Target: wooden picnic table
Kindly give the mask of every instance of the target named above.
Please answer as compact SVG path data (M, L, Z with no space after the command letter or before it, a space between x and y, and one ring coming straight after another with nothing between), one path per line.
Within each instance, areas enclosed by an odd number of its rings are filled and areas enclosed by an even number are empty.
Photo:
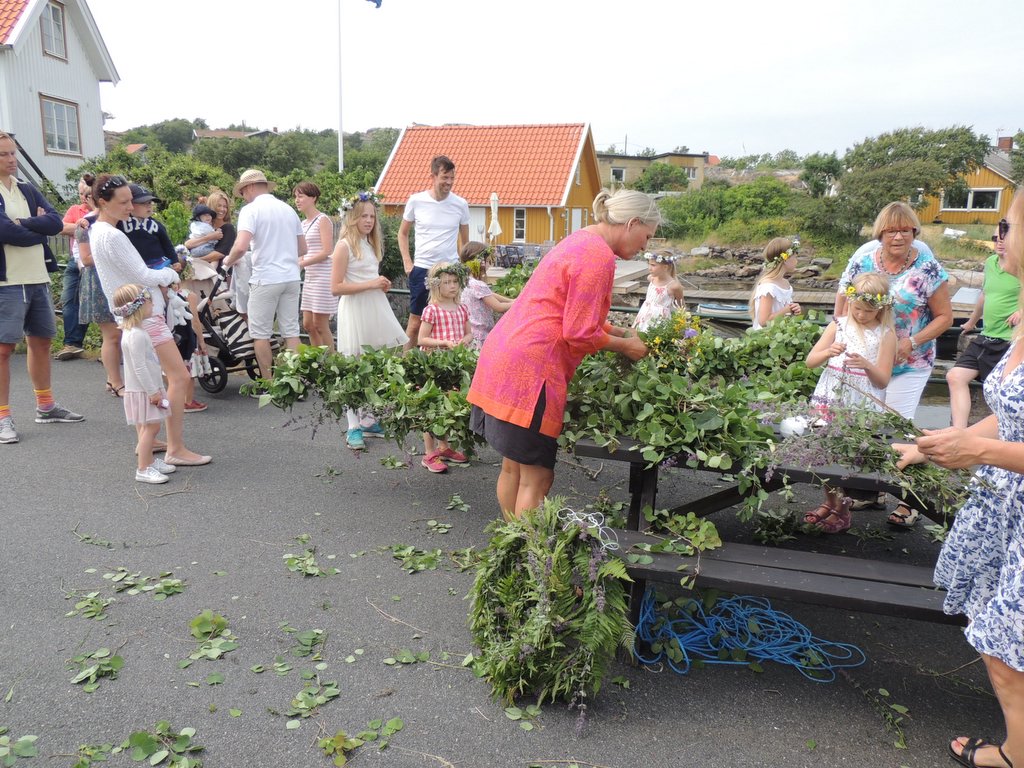
M695 576L695 586L719 589L740 594L754 594L840 608L960 625L966 623L963 616L948 616L941 610L945 592L933 586L931 567L736 543L724 542L722 547L688 557L663 553L651 553L652 563L626 563L633 580L630 596L632 618L635 625L647 580L678 582L682 565L686 574ZM628 463L630 502L625 530L617 530L621 556L638 551L637 545L652 543L642 509L656 505L660 465L648 466L634 443L623 440L614 451L583 438L573 447L577 456ZM764 489L777 490L784 482L820 485L825 481L836 487L902 495L902 487L891 478L874 473L860 473L838 465L812 468L777 467L770 481L761 478ZM670 509L673 514L705 516L744 501L737 483ZM930 501L914 505L933 520L943 521L943 512ZM687 470L683 455L673 471Z

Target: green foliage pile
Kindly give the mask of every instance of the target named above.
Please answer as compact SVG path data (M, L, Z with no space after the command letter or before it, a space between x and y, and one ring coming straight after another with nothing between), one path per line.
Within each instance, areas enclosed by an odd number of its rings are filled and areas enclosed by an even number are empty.
M505 275L499 278L495 283L493 287L494 292L513 299L518 297L532 274L536 265L530 264L523 264L509 268Z
M630 186L634 189L645 192L652 193L664 191L681 191L687 189L689 182L688 172L684 168L665 162L652 162Z
M625 582L629 580L623 560L609 555L598 536L579 522L562 519L563 499L546 499L541 508L511 522L495 521L488 529L492 539L482 555L472 592L469 624L474 640L481 652L474 664L475 671L490 683L493 695L510 704L518 697L533 694L540 705L547 700L563 700L584 710L586 697L598 694L608 665L618 647L631 648L633 637L628 619Z

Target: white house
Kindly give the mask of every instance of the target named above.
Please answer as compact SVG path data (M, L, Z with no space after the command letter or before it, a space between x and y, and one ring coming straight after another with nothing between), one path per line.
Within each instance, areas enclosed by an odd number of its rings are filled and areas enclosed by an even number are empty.
M14 135L19 147L19 177L38 184L46 179L63 192L67 185L66 173L85 159L105 153L99 82L118 83L119 76L85 0L0 0L0 130Z

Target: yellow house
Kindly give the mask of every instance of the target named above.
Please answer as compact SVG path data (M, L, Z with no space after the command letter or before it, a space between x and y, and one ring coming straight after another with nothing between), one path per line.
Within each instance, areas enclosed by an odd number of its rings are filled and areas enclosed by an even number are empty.
M967 187L966 193L954 197L950 192L926 198L924 206L917 211L921 221L954 225L973 224L997 224L999 220L1005 217L1016 187L1012 180L1009 150L1012 145L1012 138L1007 145L1005 139L1000 139L1000 148L992 151L986 156L983 165L964 177Z
M466 199L470 209L470 239L499 244L552 243L591 223L593 201L601 187L596 153L589 124L577 124L480 126L456 125L407 127L402 131L379 178L376 191L383 196L385 214L400 215L409 196L431 187L430 166L433 156L446 155L456 165L454 193ZM497 219L502 235L492 238L487 235L492 228L492 195L497 194Z
M632 156L601 152L597 153L601 181L611 189L634 183L646 169L655 162L661 162L680 167L686 170L689 178L688 190L700 189L705 179L705 169L710 163L710 157L708 153L695 154L691 153L664 153L652 156Z

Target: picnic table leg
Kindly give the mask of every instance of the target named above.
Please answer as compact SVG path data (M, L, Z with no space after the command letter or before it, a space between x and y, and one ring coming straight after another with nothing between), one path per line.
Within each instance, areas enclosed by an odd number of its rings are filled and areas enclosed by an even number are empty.
M656 501L658 477L658 469L656 465L647 469L643 463L630 463L629 490L631 498L626 528L630 530L639 531L649 529L649 524L642 517L642 510L648 505L653 509ZM629 603L629 620L635 628L639 620L642 601L646 590L646 579L636 578L630 586Z

